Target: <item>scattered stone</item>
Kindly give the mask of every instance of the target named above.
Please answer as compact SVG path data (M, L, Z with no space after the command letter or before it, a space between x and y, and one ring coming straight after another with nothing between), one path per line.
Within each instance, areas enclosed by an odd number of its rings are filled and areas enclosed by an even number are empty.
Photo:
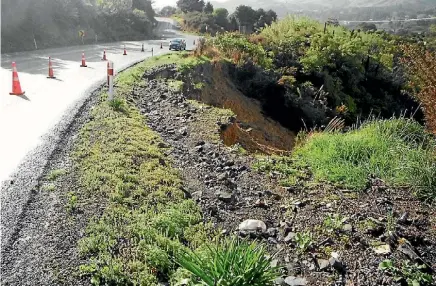
M398 246L398 251L399 251L408 257L410 260L415 261L421 260L418 254L415 251L413 247L408 241L405 241Z
M268 242L271 244L277 244L277 240L273 237L268 237Z
M293 239L296 235L297 234L293 232L289 232L285 238L284 237L284 242L287 243L288 243L293 240Z
M328 270L330 268L330 264L329 260L323 259L318 259L317 261L319 268L321 271L326 270Z
M391 249L389 245L387 244L383 245L381 245L373 248L374 252L378 254L389 254L391 253Z
M285 279L281 277L280 278L276 278L274 281L274 284L277 285L288 285L285 283Z
M286 277L284 282L287 283L284 285L295 286L303 286L307 285L307 280L305 278L292 276L287 276L289 277Z
M197 142L195 146L201 146L205 145L205 141L201 141Z
M163 142L159 142L157 146L159 147L157 148L169 148L169 145Z
M267 231L268 236L273 237L275 237L277 233L278 229L277 231L277 228L268 228Z
M225 202L229 203L233 201L234 197L233 194L223 191L219 191L215 194L218 196L218 199L224 202Z
M346 232L352 232L353 230L353 228L351 224L345 224L343 227L343 231Z
M244 221L239 225L239 230L242 231L259 231L266 232L267 228L265 223L262 221L260 220L248 219Z
M200 201L203 194L203 192L201 191L195 191L197 192L193 192L191 195L194 200L199 201Z
M406 223L408 219L409 214L407 213L409 212L404 212L401 216L398 221L398 223Z
M187 127L184 127L178 130L178 131L181 135L186 136L187 134Z
M203 150L203 145L197 145L199 146L195 146L195 150L198 152L202 152Z
M344 269L344 265L340 262L338 258L332 257L329 260L329 264L337 271L341 273L342 273Z

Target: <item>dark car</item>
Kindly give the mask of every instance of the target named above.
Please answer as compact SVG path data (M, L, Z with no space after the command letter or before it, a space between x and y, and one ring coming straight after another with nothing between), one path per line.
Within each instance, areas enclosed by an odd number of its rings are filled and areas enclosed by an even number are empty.
M186 50L186 42L182 39L175 39L170 41L169 50L178 50L176 51Z

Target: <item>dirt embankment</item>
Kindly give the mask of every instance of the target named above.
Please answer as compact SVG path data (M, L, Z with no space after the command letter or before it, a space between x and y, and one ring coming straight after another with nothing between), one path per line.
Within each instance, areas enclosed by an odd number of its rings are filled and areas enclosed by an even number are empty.
M230 146L239 143L244 149L252 151L259 151L263 153L274 153L287 152L293 149L296 133L296 131L290 130L284 127L279 123L266 115L260 102L243 94L230 79L228 63L216 63L215 65L209 64L198 66L184 78L187 86L191 86L187 91L187 97L215 107L231 110L236 115L234 120L226 126L222 126L221 137L225 145Z

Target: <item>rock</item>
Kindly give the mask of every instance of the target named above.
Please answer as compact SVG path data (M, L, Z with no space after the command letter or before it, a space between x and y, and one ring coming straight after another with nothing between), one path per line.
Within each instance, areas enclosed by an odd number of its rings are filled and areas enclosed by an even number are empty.
M201 141L197 142L195 146L201 146L205 145L205 141Z
M223 173L219 175L218 174L217 179L218 181L222 181L226 180L228 176L227 175L226 173Z
M273 237L275 237L278 231L277 228L268 228L267 231L268 236Z
M224 202L230 203L229 202L233 201L234 197L233 194L223 191L219 191L215 194L218 196L218 199Z
M345 224L343 227L343 231L346 232L352 232L353 230L353 228L351 224Z
M292 276L289 276L285 278L285 285L294 286L303 286L307 285L307 280L305 278Z
M284 237L284 242L287 243L291 242L296 235L297 234L293 232L289 232L285 238Z
M179 134L183 135L184 136L188 135L187 134L187 127L184 127L178 130Z
M414 247L408 241L404 241L406 242L402 243L398 246L398 250L405 255L411 260L414 261L416 261L420 260L420 256L418 255L414 249Z
M321 271L326 270L328 270L330 268L330 264L329 260L323 259L318 259L317 261L319 268Z
M281 277L280 278L276 278L274 281L274 284L277 285L288 285L285 283L285 279Z
M342 265L342 261L341 263L338 258L332 257L329 260L329 262L330 266L334 268L337 271L341 273L343 272L344 268L343 263Z
M268 242L271 244L277 244L277 240L276 239L272 237L268 237Z
M169 148L169 145L165 143L161 142L159 142L157 146L159 147L157 148Z
M381 245L373 248L374 252L378 254L387 254L391 253L391 249L389 245L387 244L383 245Z
M203 150L203 145L198 145L197 147L196 145L194 149L198 152L202 152Z
M260 220L248 219L244 221L239 225L239 230L242 231L259 231L266 232L267 228L265 223L262 221Z
M201 191L195 191L197 192L193 192L191 195L194 200L199 201L200 201L203 194L203 192Z
M400 218L399 217L398 223L406 223L408 219L409 214L407 213L409 212L404 212Z

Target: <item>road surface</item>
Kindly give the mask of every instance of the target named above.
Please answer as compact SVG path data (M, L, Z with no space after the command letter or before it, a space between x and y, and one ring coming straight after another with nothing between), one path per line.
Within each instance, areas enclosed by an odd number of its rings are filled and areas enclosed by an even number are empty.
M158 18L159 24L157 30L163 40L134 41L67 47L9 54L2 54L1 60L0 79L0 186L13 177L12 175L28 153L44 142L43 138L62 118L72 105L80 99L89 95L91 90L105 80L107 62L101 60L104 50L106 50L107 58L114 62L115 71L125 68L139 61L151 56L151 48L156 55L168 52L168 39L182 36L172 29L172 20ZM11 66L12 61L16 61L22 88L25 92L25 96L16 96L10 95L12 83ZM52 58L56 79L47 79L48 71L48 56ZM82 51L85 53L88 68L80 68ZM192 48L193 36L188 36L187 43L187 49ZM125 44L127 51L127 56L123 56L123 48ZM142 43L146 52L141 52ZM164 48L160 49L160 43L164 43Z

